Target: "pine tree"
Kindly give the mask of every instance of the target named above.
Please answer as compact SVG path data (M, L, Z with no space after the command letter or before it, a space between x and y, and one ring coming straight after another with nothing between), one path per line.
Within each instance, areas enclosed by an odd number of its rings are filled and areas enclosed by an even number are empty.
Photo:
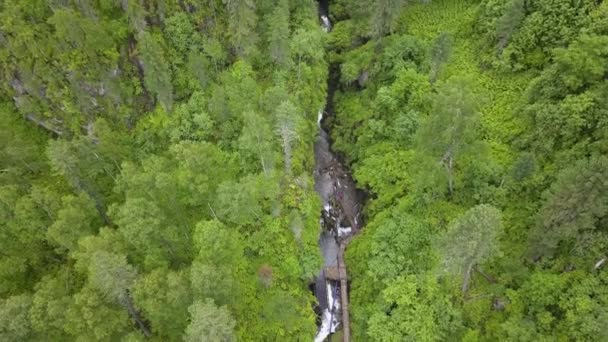
M371 25L371 34L375 37L381 37L394 32L396 21L400 14L402 8L405 4L406 0L378 0L373 2L372 8Z
M144 82L147 89L156 95L158 101L162 104L166 111L170 111L173 103L173 86L171 82L171 72L158 36L147 32L142 32L138 37L138 48L141 54L144 68Z

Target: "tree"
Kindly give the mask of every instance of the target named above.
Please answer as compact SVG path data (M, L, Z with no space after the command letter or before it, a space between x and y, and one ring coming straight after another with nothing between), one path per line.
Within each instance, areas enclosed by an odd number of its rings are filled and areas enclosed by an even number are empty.
M131 292L134 282L137 276L137 272L134 267L128 264L125 255L108 252L104 250L96 250L89 256L88 275L88 281L91 287L98 291L110 303L123 307L145 336L151 336L151 331L135 306L132 299Z
M244 257L244 243L243 238L238 231L231 230L216 219L211 221L202 221L197 224L194 237L194 242L198 251L195 263L191 271L193 290L203 298L212 298L217 303L222 305L234 301L239 294L239 285L237 281L246 264L246 260ZM205 267L208 270L212 268L219 272L214 278L218 277L220 281L216 283L202 277L195 276L205 271Z
M545 159L553 159L559 152L577 148L571 158L577 158L582 148L604 153L597 148L603 144L596 142L604 138L606 134L602 131L606 102L604 79L608 73L608 67L603 61L608 57L608 36L583 34L579 38L573 41L567 49L555 49L554 63L543 70L540 76L532 81L527 92L528 102L522 112L528 117L532 125L527 142L534 147L537 156L541 156ZM554 124L560 122L559 128Z
M188 342L197 342L201 341L218 342L230 342L235 341L234 329L236 324L226 306L217 307L212 300L208 299L204 301L198 300L187 309L190 314L190 323L186 329L185 333L184 340Z
M483 144L476 138L476 129L479 124L478 101L472 92L467 82L460 80L450 82L440 87L437 95L433 96L432 101L433 105L431 113L423 122L417 134L417 148L436 160L444 169L447 177L449 193L453 195L455 186L454 181L459 159L465 154L478 152Z
M232 44L236 51L237 56L242 57L246 56L252 53L257 41L256 27L257 23L256 5L254 0L221 0L226 6L229 18L229 31Z
M244 114L244 123L240 138L239 139L239 145L242 150L256 156L260 163L262 170L265 175L270 175L273 165L274 154L272 142L272 132L267 120L263 116L251 111L246 111Z
M73 294L71 291L75 285L73 277L70 277L71 268L65 267L56 272L44 276L36 285L33 296L32 305L30 312L30 317L32 326L37 333L51 340L68 340L69 336L65 330L67 322L67 315L66 308L70 307L73 303Z
M452 37L447 33L443 32L436 38L433 44L431 51L431 73L430 80L433 84L437 79L439 73L443 64L447 62L451 54L452 47L453 41Z
M285 168L286 174L291 174L292 143L299 141L297 129L301 119L297 109L290 101L283 101L276 109L276 115L277 121L275 130L281 140L281 143L283 147Z
M21 341L28 340L34 337L29 316L29 312L32 300L30 296L26 295L21 295L17 296L13 296L5 299L0 299L0 340L5 341Z
M197 37L195 34L195 29L186 13L178 13L165 20L165 27L164 32L168 41L177 51L180 55L185 56L191 48L192 45L196 44L195 40Z
M157 99L163 106L166 111L170 111L173 103L173 87L171 81L171 74L168 63L165 56L163 47L160 43L160 38L156 35L146 32L141 32L138 38L138 46L144 66L144 81L146 88L156 95Z
M58 140L50 141L47 150L47 154L53 171L57 174L63 176L66 180L75 190L84 192L94 201L96 209L106 225L112 225L106 211L106 197L103 195L109 191L104 187L114 179L115 164L111 163L99 154L96 146L93 140L89 137L80 137L70 141L64 140Z
M467 292L472 271L475 266L498 253L498 244L497 237L502 231L501 215L500 211L491 205L481 204L470 209L464 214L452 222L443 240L443 265L448 272L455 274L459 273L463 275L462 293Z
M545 339L558 340L562 339L585 340L605 340L608 336L605 325L608 321L608 313L603 309L608 301L608 293L606 285L608 278L605 272L591 274L582 270L554 273L548 270L537 270L517 289L508 289L507 294L510 303L509 307L510 313L506 320L500 324L495 338L502 340L534 340Z
M134 301L141 310L143 315L149 320L154 334L169 340L179 340L185 330L188 320L188 307L192 302L192 295L190 287L190 281L187 273L182 271L178 272L165 269L157 269L136 280L133 291L133 297Z
M369 228L375 230L370 249L371 257L368 261L369 272L375 282L387 283L401 276L423 273L433 266L435 259L431 247L431 234L428 227L417 219L407 214L403 213L402 208L397 207L388 215L370 223Z
M121 303L126 302L129 289L131 288L137 275L136 271L132 266L127 263L125 256L111 253L99 250L91 256L89 268L89 281L93 287L100 291L110 302Z
M60 202L57 193L47 188L41 188L33 185L28 193L24 193L17 187L12 185L0 186L0 247L1 251L0 266L0 294L7 295L20 293L34 285L36 277L40 275L50 267L49 258L54 256L45 237L46 229L51 225L56 213L60 206Z
M436 278L432 275L410 275L402 276L391 282L381 293L383 310L379 310L368 319L367 338L374 341L433 341L454 339L458 340L457 335L462 325L460 314L444 291L439 285Z
M307 62L311 64L314 64L322 60L324 55L324 51L320 36L321 32L317 32L308 30L302 28L295 30L291 38L290 50L296 63L297 69L297 78L299 82L301 80L303 64Z
M504 13L497 21L496 26L496 30L498 41L498 45L497 49L498 55L500 55L509 42L511 38L522 22L525 17L525 4L524 0L511 0L508 5Z
M126 202L117 209L115 216L119 231L134 249L130 252L148 269L166 266L182 261L187 251L186 239L189 233L180 230L185 228L175 222L171 223L154 201L141 198L127 198Z
M89 286L86 286L73 296L73 302L68 306L64 308L67 319L64 327L66 332L76 338L84 340L119 340L130 328L129 319L126 311L118 306L108 303L99 292Z
M4 161L0 173L0 184L14 184L27 183L28 180L42 172L47 172L48 166L43 157L41 158L43 148L41 136L37 136L33 137L26 124L20 120L18 114L13 109L6 105L0 105L0 158Z
M289 38L290 34L289 23L289 2L286 0L279 0L270 16L269 21L268 46L271 59L278 65L285 66L288 64L290 54L289 47Z
M78 197L70 195L62 198L62 208L57 213L57 218L48 229L47 234L49 240L68 250L75 250L78 240L82 237L94 233L99 225L96 221L97 215L94 203L86 194L81 193Z
M237 182L226 182L221 184L218 190L218 205L217 214L223 220L240 225L252 225L257 222L261 221L263 216L269 214L276 203L277 197L280 190L277 178L260 175L248 175L242 178Z
M393 33L396 23L396 21L400 14L402 8L406 2L405 0L379 0L373 2L372 9L371 24L372 36L379 38L385 35Z
M561 242L569 242L574 243L575 250L579 253L583 254L589 251L593 244L606 243L606 237L600 231L603 226L602 222L608 217L608 185L605 180L608 176L608 158L601 156L581 160L571 167L565 169L560 172L555 182L545 194L545 201L539 212L537 225L530 233L534 249L540 253L553 254Z

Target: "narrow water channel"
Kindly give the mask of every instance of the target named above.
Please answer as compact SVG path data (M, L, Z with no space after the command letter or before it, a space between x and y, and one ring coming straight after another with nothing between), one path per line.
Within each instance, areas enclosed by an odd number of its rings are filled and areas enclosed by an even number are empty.
M318 126L319 132L314 148L315 162L314 178L316 191L322 200L323 208L320 219L321 231L319 239L319 246L323 260L323 266L315 279L314 292L319 304L317 311L320 317L320 322L315 342L325 341L334 332L342 330L344 334L344 341L349 341L348 292L348 285L343 256L344 251L349 241L362 227L361 209L364 197L363 192L357 189L349 171L340 159L331 149L330 129L327 118L333 116L333 96L339 82L339 66L331 65L329 70L327 99L325 108L319 112ZM329 0L319 1L319 14L321 25L326 32L331 31L331 23L329 19Z

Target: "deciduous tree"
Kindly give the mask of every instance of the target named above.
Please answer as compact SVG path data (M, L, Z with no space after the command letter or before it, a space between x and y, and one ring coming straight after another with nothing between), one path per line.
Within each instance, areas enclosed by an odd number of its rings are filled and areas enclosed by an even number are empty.
M235 341L235 337L234 330L236 323L226 306L217 307L212 300L208 299L204 301L198 300L188 308L190 315L190 323L186 329L185 333L184 340L190 342L206 341L213 342L230 342Z
M463 278L462 292L466 293L469 287L469 283L472 272L475 266L498 253L498 237L502 230L501 214L499 210L490 205L482 204L474 207L452 222L444 239L442 247L443 255L443 265L448 272L455 274L462 274Z

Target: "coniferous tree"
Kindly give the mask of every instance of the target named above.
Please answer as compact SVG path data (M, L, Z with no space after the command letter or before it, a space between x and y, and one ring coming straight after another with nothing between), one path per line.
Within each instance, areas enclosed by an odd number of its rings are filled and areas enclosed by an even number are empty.
M407 0L379 0L373 2L371 21L371 32L374 37L381 37L385 35L390 34L394 31L397 18L399 17L402 8L405 4Z
M532 247L536 252L551 255L555 252L561 242L574 242L574 251L581 254L590 249L591 244L602 243L607 239L603 234L599 233L603 226L602 222L608 215L608 185L605 181L608 169L608 160L604 157L594 157L581 160L571 167L563 170L559 174L556 181L546 193L546 200L539 213L537 226L531 231Z
M171 81L171 73L162 46L158 43L159 38L157 35L146 32L142 32L138 37L138 48L140 51L144 69L144 81L146 88L156 95L157 99L168 112L171 108L173 103L173 87Z
M256 5L254 0L222 0L226 7L229 17L229 31L232 44L237 56L244 57L252 53L258 39L256 30L257 22Z
M289 38L290 34L289 23L289 3L285 0L280 0L275 6L275 8L269 19L269 31L268 35L269 53L272 60L279 65L286 66L289 61L289 57L290 53L289 48Z

